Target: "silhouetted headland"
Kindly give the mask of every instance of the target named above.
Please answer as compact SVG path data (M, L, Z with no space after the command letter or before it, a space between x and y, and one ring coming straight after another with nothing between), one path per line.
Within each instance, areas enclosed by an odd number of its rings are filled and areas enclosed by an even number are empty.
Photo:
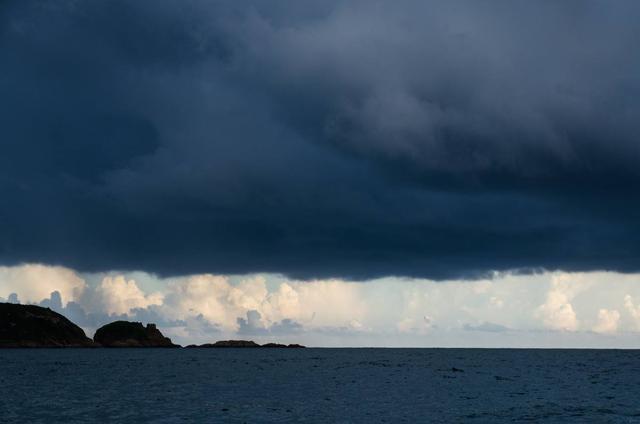
M147 324L146 328L141 322L116 321L99 328L94 335L94 341L104 347L181 347L172 342L170 338L166 337L156 328L155 324Z
M304 348L304 346L297 344L293 344L285 345L287 344L269 343L261 345L253 341L241 340L225 340L223 341L218 341L214 343L210 343L199 345L190 345L186 348Z
M43 347L47 348L54 347L96 347L95 343L85 335L83 330L62 315L55 312L48 308L32 305L24 305L9 303L0 303L0 348L21 347Z

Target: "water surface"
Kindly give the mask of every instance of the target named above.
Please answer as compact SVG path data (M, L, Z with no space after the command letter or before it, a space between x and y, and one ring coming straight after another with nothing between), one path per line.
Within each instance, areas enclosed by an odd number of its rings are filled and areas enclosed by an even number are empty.
M111 349L25 350L0 350L0 423L149 422L168 423L185 422L509 422L528 420L538 422L640 422L640 351L622 350L374 349Z

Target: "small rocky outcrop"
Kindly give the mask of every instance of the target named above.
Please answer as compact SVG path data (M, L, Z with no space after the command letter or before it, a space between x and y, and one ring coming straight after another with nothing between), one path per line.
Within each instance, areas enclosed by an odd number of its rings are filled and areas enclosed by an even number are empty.
M161 332L156 328L155 324L149 324L145 327L141 322L116 321L99 328L94 335L94 341L104 347L179 347L179 345L173 344L170 338L163 336Z
M218 341L214 343L210 343L199 345L190 345L186 348L304 348L304 346L297 344L289 344L289 345L274 343L269 343L261 345L253 341L241 340L226 340L222 341Z
M267 343L263 345L261 345L261 347L266 348L286 348L287 346L286 344L274 343Z
M253 341L241 340L225 340L223 341L218 341L214 343L210 343L199 345L190 345L186 347L193 348L256 348L261 346Z
M0 348L33 347L54 348L63 347L96 347L95 343L87 337L82 329L63 316L49 309L34 305L26 305L7 303L0 303Z
M272 343L268 343L260 346L263 348L304 348L304 346L299 344L291 344L285 345L287 344Z

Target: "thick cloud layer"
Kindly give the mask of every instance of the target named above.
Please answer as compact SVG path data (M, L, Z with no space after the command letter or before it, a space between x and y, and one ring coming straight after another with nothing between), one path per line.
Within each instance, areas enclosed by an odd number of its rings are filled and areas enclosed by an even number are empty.
M123 1L84 2L4 1L0 7L0 234L0 258L3 263L40 262L70 266L80 270L139 269L163 274L279 272L303 278L322 277L366 278L387 275L423 276L436 279L479 275L495 269L635 270L640 267L640 230L638 186L640 182L640 58L634 49L640 36L640 6L635 2L428 2L334 1L293 6L288 2ZM604 311L602 329L615 318Z

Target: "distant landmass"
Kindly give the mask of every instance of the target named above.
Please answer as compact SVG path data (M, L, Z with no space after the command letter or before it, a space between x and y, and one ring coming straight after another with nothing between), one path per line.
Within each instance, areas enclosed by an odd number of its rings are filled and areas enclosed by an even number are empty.
M227 340L223 341L218 341L214 343L210 343L199 345L191 345L185 346L188 348L304 348L304 346L297 344L287 344L269 343L261 345L253 341L241 340Z
M117 321L104 325L97 330L93 340L87 337L82 329L62 315L47 308L34 305L24 305L9 303L0 303L0 348L61 348L66 347L75 348L90 347L94 348L98 347L119 348L127 347L142 348L158 347L167 348L178 348L182 346L172 343L170 338L164 336L155 324L149 323L145 326L139 322ZM200 345L189 345L188 348L304 348L298 344L287 344L269 343L261 345L252 341L240 340L226 340Z

